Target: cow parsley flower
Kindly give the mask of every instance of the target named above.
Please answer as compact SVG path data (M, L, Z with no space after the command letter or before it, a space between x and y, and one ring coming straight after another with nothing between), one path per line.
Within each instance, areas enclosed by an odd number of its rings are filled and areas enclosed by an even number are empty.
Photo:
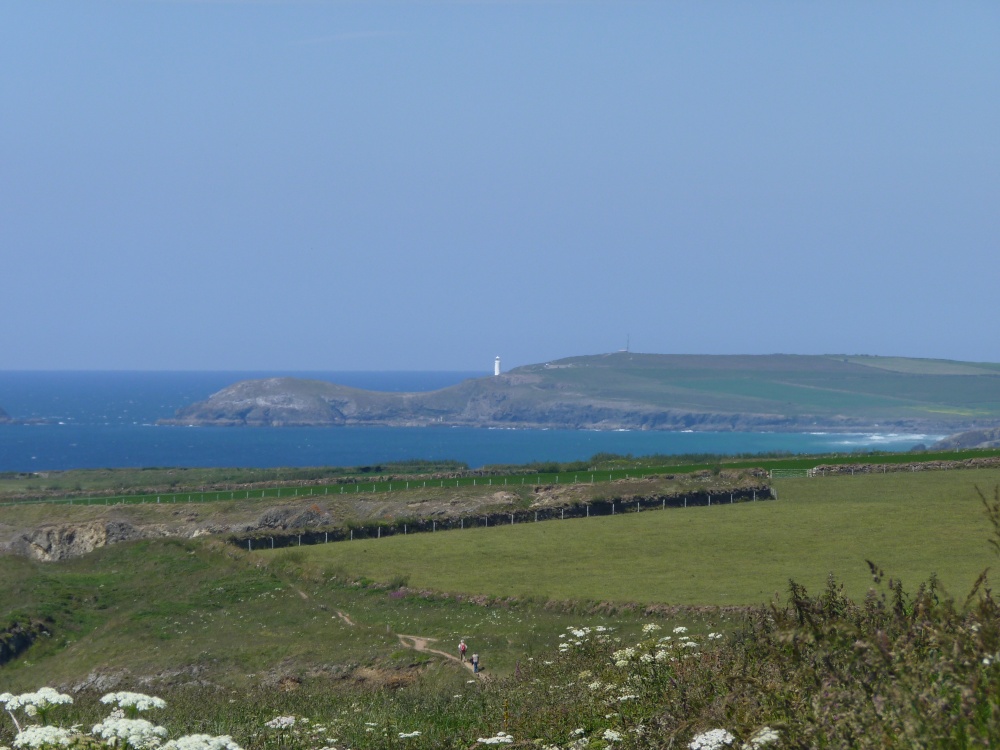
M126 719L109 718L94 726L91 733L105 740L113 747L119 745L130 750L142 750L158 747L167 733L164 727L155 725L144 719Z
M623 736L621 733L609 728L604 730L602 736L606 741L611 743L616 742L621 740Z
M479 738L478 741L483 744L495 745L498 744L508 744L513 743L513 736L502 732L500 732L496 735L489 738Z
M50 687L44 687L35 692L14 695L10 693L0 694L0 703L4 704L8 711L20 709L31 715L35 715L39 710L43 711L55 705L73 703L72 698L66 694L62 694Z
M243 750L229 735L216 736L204 734L193 734L184 736L168 742L162 746L161 750Z
M758 750L778 741L780 739L780 735L778 731L767 726L760 728L742 747L742 750Z
M673 633L678 634L682 634L687 632L688 630L686 627L682 626L678 626L673 629Z
M718 750L733 743L735 737L725 729L717 728L708 731L695 736L687 747L691 750Z
M642 630L644 634L649 635L661 629L660 625L653 623L649 623L644 625Z
M271 720L265 723L265 727L276 729L286 729L295 725L296 721L296 717L292 715L284 715L282 716L278 716Z
M67 747L73 743L75 735L71 731L60 727L44 726L29 726L17 734L13 742L14 748L40 748Z
M100 699L101 703L113 705L122 710L128 718L137 718L138 713L155 708L166 708L166 702L157 697L134 692L123 691L106 694Z

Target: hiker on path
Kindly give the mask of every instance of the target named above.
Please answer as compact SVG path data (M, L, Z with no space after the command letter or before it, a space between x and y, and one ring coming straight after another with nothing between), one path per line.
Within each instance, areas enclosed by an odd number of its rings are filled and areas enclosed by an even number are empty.
M479 670L479 657L477 653L473 653L471 658L471 662L473 666L474 673L478 674Z
M459 649L462 662L466 661L466 656L467 646L464 639L460 640Z

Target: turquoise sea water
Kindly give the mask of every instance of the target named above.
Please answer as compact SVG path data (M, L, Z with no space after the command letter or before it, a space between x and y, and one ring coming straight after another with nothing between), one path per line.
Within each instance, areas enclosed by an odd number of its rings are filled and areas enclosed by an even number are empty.
M286 375L315 378L371 390L400 391L433 390L488 373L452 372L341 372L314 373L254 372L0 372L0 406L16 419L46 421L42 424L0 425L0 471L33 471L112 467L217 466L268 467L280 466L363 465L411 458L460 460L472 465L581 460L600 452L637 455L703 453L732 454L776 452L809 453L891 450L905 451L920 443L929 444L942 436L928 435L789 433L734 433L488 429L433 427L415 428L352 427L344 428L231 428L155 426L155 421L240 379Z

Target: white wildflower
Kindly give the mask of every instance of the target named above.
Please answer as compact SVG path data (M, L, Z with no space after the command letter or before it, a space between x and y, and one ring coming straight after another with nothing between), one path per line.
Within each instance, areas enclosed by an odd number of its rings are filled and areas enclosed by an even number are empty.
M63 728L48 726L29 726L17 734L13 741L13 747L18 748L42 748L67 747L73 743L74 735L71 731Z
M687 632L688 630L686 627L682 626L678 626L673 629L673 633L676 634L682 634Z
M581 727L574 730L569 734L572 736L577 737L581 736L585 733L585 729Z
M654 623L650 623L643 626L643 634L649 635L661 629L660 625Z
M720 633L714 632L708 634L708 636L707 636L709 640L717 640L722 638L724 636Z
M718 729L713 729L695 736L687 747L691 750L719 750L724 747L732 744L735 739L733 735L726 730L720 728Z
M145 719L115 719L109 718L94 726L91 733L107 741L110 745L114 746L119 744L126 745L132 750L139 750L158 747L167 733L164 727L154 725Z
M0 694L0 703L4 704L7 710L11 711L20 709L33 716L40 710L44 711L54 705L74 703L72 699L68 694L62 694L50 687L44 687L35 692L13 695L9 693Z
M646 664L652 663L654 659L653 655L647 653L643 653L639 658L639 662Z
M495 736L488 738L478 738L479 743L490 745L503 744L508 744L513 743L513 739L512 735L502 732L498 732Z
M780 738L779 731L766 726L760 729L752 735L748 742L742 746L742 750L758 750L770 744L777 742Z
M654 656L654 660L659 663L664 661L669 657L668 653L664 650L658 650Z
M621 733L609 728L603 732L602 736L606 741L611 742L616 742L621 740L623 736Z
M690 641L683 643L683 648L698 648L698 644L694 642Z
M602 681L596 681L589 683L587 687L592 691L598 691L602 686Z
M276 729L286 729L295 725L296 721L296 717L292 715L281 715L283 716L278 716L271 720L265 723L265 727Z
M408 733L400 732L398 735L400 739L405 739L414 738L420 736L423 732L416 730Z
M136 713L149 710L155 708L166 708L166 702L158 697L146 695L141 693L123 691L106 694L100 699L101 703L114 705L130 713Z
M229 735L216 736L205 734L193 734L180 737L164 744L160 750L243 750Z

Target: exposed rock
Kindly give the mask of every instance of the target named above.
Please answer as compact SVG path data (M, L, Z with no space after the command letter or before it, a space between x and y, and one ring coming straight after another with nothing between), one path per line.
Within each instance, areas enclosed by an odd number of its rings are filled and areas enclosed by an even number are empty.
M46 525L38 528L22 536L12 545L15 552L43 561L53 561L82 555L109 544L154 536L165 536L163 530L156 527L148 527L141 530L126 522L111 520L80 524Z

